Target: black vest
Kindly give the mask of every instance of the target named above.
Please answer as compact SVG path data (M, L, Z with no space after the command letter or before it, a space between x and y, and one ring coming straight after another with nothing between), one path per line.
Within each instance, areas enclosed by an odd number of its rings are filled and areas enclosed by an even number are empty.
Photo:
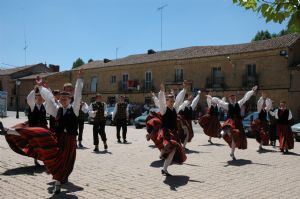
M55 132L59 134L60 133L66 133L72 135L76 135L78 134L77 130L78 126L78 119L74 112L72 107L68 109L67 110L65 114L63 116L63 109L61 106L58 110L57 116L56 121L57 119L57 125L55 129Z
M241 115L241 111L240 107L238 103L235 103L234 105L230 103L229 102L228 109L228 118L234 119L236 118L240 118L238 119L242 118Z
M44 105L42 104L39 111L37 105L35 105L33 111L30 110L28 115L29 125L31 127L47 127L46 112Z
M82 105L80 105L79 113L78 117L78 121L84 121L85 117L85 114L82 110Z
M127 107L127 103L117 103L117 111L115 116L116 120L126 120L127 118L126 114L128 113L126 113L127 111L126 112Z
M94 111L98 110L97 111L97 112L94 119L94 123L100 122L101 121L105 121L104 112L105 111L104 108L104 103L102 102L96 102L92 103L93 112Z
M218 116L219 114L218 107L216 106L211 106L209 110L209 115Z
M165 114L162 117L162 127L170 130L177 130L177 124L176 126L177 120L177 114L175 109L173 107L172 111L171 109L167 107Z
M258 118L262 121L267 121L267 111L264 109L262 109L259 113Z
M288 124L289 110L287 109L283 111L279 109L278 110L278 118L277 122L280 124Z

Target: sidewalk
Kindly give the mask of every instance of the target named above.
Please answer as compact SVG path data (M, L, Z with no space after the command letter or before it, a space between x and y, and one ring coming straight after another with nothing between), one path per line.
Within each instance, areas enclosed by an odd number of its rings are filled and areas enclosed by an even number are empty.
M223 139L213 139L214 145L210 145L207 141L208 137L204 134L198 124L194 125L195 137L188 145L188 160L182 165L170 165L169 170L173 177L163 177L160 172L163 163L159 158L159 151L153 147L153 142L147 142L145 138L146 129L136 129L132 126L128 126L128 144L117 144L115 136L115 127L109 125L106 129L108 140L108 151L104 152L101 144L99 154L93 153L92 129L91 125L86 124L83 137L83 144L86 148L77 150L77 156L75 166L67 184L62 187L62 193L57 198L157 198L267 198L300 198L300 143L295 141L295 149L288 155L282 155L277 148L267 147L263 153L256 152L258 145L254 139L248 139L248 150L236 150L237 162L232 162L229 156L230 150ZM53 196L47 191L52 189L52 177L46 173L44 169L34 167L33 159L18 155L9 148L3 136L0 136L0 198L49 198ZM26 117L16 120L15 116L1 119L5 126L11 126L19 122L25 121Z

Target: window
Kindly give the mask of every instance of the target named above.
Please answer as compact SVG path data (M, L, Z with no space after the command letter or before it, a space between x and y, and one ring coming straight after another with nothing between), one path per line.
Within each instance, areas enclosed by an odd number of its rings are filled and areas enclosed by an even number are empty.
M145 88L146 90L150 90L152 87L152 72L151 71L147 71L145 74Z
M91 82L91 87L90 85L91 91L92 92L97 92L97 79L98 81L97 77L92 77Z
M129 75L126 73L122 75L122 89L125 89L126 91L127 87L127 82L129 78L128 79Z
M214 67L212 70L212 79L214 84L219 84L221 80L220 81L221 77L221 67Z
M175 82L182 82L183 80L183 69L179 68L175 70Z
M247 76L255 76L256 74L256 64L247 64L246 68L247 72Z
M117 76L113 75L111 77L111 84L115 84L116 82L116 77Z

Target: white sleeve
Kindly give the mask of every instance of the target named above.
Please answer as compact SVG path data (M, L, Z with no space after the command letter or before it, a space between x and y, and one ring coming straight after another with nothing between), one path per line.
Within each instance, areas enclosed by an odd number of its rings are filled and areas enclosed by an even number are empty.
M277 109L272 113L274 113L275 119L279 119L278 114L278 109Z
M88 113L89 112L89 108L87 104L85 102L82 106L81 110L85 113Z
M33 90L28 94L27 98L27 102L32 112L34 110L35 102L35 90Z
M267 98L266 101L266 105L265 109L266 111L270 111L272 108L272 102L270 98Z
M292 117L292 113L289 109L289 113L288 120L290 120L294 117Z
M91 103L88 108L88 112L90 117L94 118L96 116L96 112L92 110L94 109L93 108L92 103Z
M159 101L157 97L155 96L152 97L152 98L156 107L159 108Z
M179 107L177 111L178 114L181 110L184 110L187 105L188 107L189 101L187 100L185 100Z
M180 104L182 104L184 100L186 92L186 89L182 89L178 94L176 97L175 102L173 106L176 110L178 113L177 109L178 110Z
M220 107L227 111L228 111L228 105L230 104L216 97L214 97L213 96L212 101L218 105L218 107Z
M57 115L57 113L59 106L59 104L55 102L54 96L53 95L51 91L41 86L39 86L39 90L42 97L45 101L46 105L45 109L47 110L45 111L54 117L58 116Z
M239 106L242 107L242 105L250 99L250 98L254 93L254 91L252 90L250 91L248 91L241 100L238 101Z
M257 111L260 112L263 106L264 100L262 97L260 97L257 103Z
M107 105L108 104L104 103L104 115L106 118L107 114Z
M117 104L116 102L115 106L112 116L112 120L114 120L117 110Z
M127 105L126 110L126 118L129 119L129 105Z
M197 94L197 95L193 100L191 104L192 110L196 110L195 109L198 103L200 98L200 94Z
M79 114L80 105L82 97L83 81L80 77L79 79L77 79L74 91L74 101L72 105L73 109L75 115L78 116Z
M207 100L206 98L207 102L208 108L210 108L212 103L212 97L209 95L207 95Z
M161 91L158 93L159 107L161 115L164 115L166 111L166 100L164 91Z

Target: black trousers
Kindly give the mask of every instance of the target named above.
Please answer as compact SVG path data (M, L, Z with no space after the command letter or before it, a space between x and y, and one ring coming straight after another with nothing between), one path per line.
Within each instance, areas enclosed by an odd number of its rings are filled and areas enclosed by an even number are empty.
M82 137L84 126L84 120L80 121L79 119L78 124L78 131L79 129L78 141L82 141Z
M99 140L98 133L100 136L102 141L105 142L107 141L105 130L105 126L106 122L104 119L104 121L96 122L93 124L93 133L94 145L98 145L99 144Z
M276 141L277 133L276 125L272 124L270 126L270 133L269 131L270 135L270 141Z
M120 136L120 131L122 127L122 137L125 141L126 140L127 128L127 121L126 119L124 120L118 120L116 121L117 137L118 141L121 137Z

